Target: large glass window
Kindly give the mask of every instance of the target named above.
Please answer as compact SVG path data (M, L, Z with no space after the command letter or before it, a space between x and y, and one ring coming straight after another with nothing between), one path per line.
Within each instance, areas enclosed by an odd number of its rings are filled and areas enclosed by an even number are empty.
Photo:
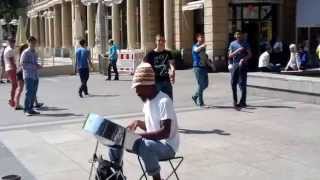
M243 18L246 19L259 19L259 6L255 5L250 5L252 4L245 6L243 8Z

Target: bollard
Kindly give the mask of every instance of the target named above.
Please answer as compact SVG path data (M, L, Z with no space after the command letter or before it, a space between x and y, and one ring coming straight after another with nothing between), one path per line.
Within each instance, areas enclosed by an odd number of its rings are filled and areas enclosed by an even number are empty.
M2 177L2 180L21 180L21 177L17 175L9 175Z

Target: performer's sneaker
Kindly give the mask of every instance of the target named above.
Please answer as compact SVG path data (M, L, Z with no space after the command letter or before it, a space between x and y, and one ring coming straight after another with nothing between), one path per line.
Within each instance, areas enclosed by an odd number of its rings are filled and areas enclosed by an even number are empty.
M38 103L34 106L37 108L40 108L44 106L44 103Z
M195 105L198 105L197 101L197 97L196 96L192 96L192 99Z
M39 115L40 113L40 112L32 110L32 111L29 112L30 114L35 115Z

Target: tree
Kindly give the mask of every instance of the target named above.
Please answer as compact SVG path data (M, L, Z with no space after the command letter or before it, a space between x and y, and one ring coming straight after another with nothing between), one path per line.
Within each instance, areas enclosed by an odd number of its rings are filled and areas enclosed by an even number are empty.
M12 19L16 19L20 16L25 14L26 12L27 7L28 3L28 0L0 0L0 19L3 18L7 20L8 21Z

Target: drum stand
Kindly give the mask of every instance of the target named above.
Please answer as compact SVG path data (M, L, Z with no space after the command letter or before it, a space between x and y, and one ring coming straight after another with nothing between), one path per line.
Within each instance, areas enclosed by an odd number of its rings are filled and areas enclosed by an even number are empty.
M122 168L123 164L123 154L120 159L121 164L119 165L114 164L114 166L118 166L117 167L113 167L113 171L111 175L107 178L105 179L100 179L99 176L97 180L109 180L114 177L116 177L116 180L118 180L120 178L121 178L120 180L126 180L126 177L124 176ZM98 140L97 140L95 148L92 159L88 161L91 163L90 173L89 176L89 180L91 180L92 174L95 164L98 160L97 152L99 144ZM122 151L124 151L124 148L122 148Z

